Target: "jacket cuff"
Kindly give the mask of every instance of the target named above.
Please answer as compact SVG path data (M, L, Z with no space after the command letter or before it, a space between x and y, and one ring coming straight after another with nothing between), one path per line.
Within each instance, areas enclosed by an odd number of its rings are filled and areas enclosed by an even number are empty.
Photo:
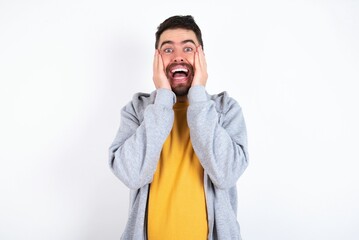
M159 105L164 105L165 107L172 108L175 102L176 102L176 98L175 94L171 90L163 88L161 88L156 90L156 95L155 99L154 104Z
M195 86L191 87L188 93L189 104L190 103L201 102L209 100L208 99L207 94L204 86L200 85Z

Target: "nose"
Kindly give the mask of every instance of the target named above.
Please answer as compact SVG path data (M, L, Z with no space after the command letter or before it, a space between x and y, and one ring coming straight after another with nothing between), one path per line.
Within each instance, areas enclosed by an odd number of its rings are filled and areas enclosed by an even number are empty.
M181 55L177 54L174 58L174 60L173 61L177 63L184 62L184 59Z

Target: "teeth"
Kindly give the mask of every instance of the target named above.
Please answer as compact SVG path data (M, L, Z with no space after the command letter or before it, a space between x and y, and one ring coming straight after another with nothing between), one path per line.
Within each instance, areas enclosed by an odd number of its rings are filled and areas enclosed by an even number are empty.
M183 71L181 72L186 72L187 74L188 70L187 69L181 68L176 68L178 69L173 69L171 72L173 73Z

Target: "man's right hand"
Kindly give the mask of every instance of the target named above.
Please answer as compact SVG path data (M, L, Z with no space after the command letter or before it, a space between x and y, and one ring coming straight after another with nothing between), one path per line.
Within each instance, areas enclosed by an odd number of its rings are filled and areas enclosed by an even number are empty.
M156 89L163 88L165 88L171 90L171 87L168 79L165 73L162 57L159 52L160 51L156 49L154 57L153 66L153 79Z

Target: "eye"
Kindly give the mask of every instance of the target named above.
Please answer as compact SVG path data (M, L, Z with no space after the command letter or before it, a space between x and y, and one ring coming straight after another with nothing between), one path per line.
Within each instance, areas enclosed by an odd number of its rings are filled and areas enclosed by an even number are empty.
M167 54L168 54L173 52L173 49L171 48L166 48L162 51Z
M194 50L190 47L185 47L184 50L184 52L191 52Z

